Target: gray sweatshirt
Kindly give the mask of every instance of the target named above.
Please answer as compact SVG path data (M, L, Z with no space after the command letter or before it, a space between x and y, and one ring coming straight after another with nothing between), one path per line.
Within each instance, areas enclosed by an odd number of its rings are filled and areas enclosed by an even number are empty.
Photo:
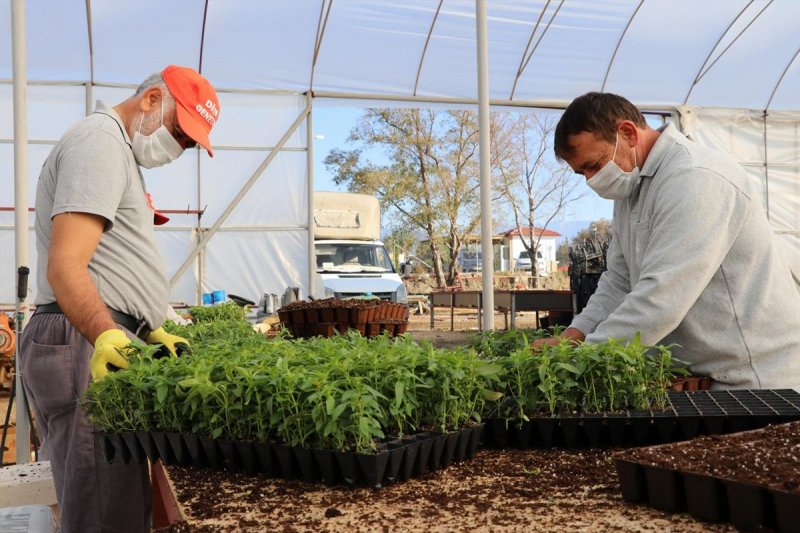
M668 124L657 139L640 172L641 177L628 199L614 201L613 239L608 252L608 266L586 308L570 324L586 334L586 342L595 343L611 338L630 338L639 331L645 343L675 344L673 356L688 363L691 373L711 376L718 388L800 388L800 292L777 248L763 208L761 195L741 167L728 156L690 141Z

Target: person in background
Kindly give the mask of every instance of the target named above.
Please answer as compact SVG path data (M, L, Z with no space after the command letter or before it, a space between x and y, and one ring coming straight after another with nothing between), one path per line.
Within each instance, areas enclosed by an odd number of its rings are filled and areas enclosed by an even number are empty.
M93 113L70 128L51 151L42 169L37 186L35 231L38 258L36 308L21 338L20 365L42 437L44 454L50 459L61 516L61 532L149 531L152 494L146 465L108 463L93 438L93 430L78 403L90 379L103 379L110 370L128 367L125 353L133 338L161 346L161 352L176 356L188 345L185 339L167 334L162 327L168 307L169 287L153 233L154 214L149 205L140 167L153 168L175 161L186 149L200 145L212 155L209 134L219 116L220 104L213 86L193 69L172 65L146 79L130 98L111 108L100 101Z
M608 266L587 306L561 335L575 342L601 342L610 338L631 339L638 331L646 344L673 344L673 356L687 363L692 374L711 376L715 388L800 388L800 292L777 247L765 213L759 189L731 157L688 140L671 123L655 131L648 126L640 110L624 98L613 94L592 92L576 98L565 111L555 129L555 157L567 162L599 196L614 201L613 236L607 258ZM533 347L557 343L560 338L539 339Z

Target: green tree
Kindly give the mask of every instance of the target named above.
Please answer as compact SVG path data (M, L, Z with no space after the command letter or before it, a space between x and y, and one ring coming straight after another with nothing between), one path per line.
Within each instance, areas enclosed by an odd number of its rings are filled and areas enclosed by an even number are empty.
M422 230L427 237L431 254L434 277L439 288L453 282L456 274L457 258L465 234L475 231L480 221L479 189L478 132L477 120L473 112L465 111L445 111L425 109L368 109L351 132L348 140L363 145L352 150L333 149L325 159L325 165L334 175L334 183L346 185L349 191L377 195L384 208L396 210L414 227ZM363 148L376 147L386 150L390 163L378 166L363 157ZM443 253L449 255L449 267L445 279Z

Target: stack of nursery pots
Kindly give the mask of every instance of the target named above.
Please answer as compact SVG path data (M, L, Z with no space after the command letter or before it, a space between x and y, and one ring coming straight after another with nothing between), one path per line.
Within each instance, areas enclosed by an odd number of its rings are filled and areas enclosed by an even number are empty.
M686 442L616 452L615 457L623 498L634 503L643 503L667 512L687 512L696 519L712 522L732 522L738 529L749 531L761 529L794 532L800 527L800 464L800 421L721 437L702 437Z
M270 340L237 321L220 321L188 327L170 326L170 330L189 339L193 353L179 358L153 359L153 347L143 347L130 355L130 367L90 384L82 403L91 420L102 432L97 435L110 461L161 461L167 464L186 464L313 481L377 487L435 470L474 456L484 426L479 422L488 402L499 399L500 367L479 358L474 351L435 350L431 345L420 346L406 337L391 338L386 334L370 340L354 332L328 339L290 340L283 335Z
M693 438L698 435L727 433L762 427L768 424L800 420L800 394L793 391L708 391L678 392L671 390L676 379L685 375L685 371L675 367L668 347L643 345L637 335L628 345L612 340L599 344L572 345L565 341L561 345L545 347L532 358L528 341L547 333L539 330L530 335L523 332L482 335L472 345L503 368L505 386L504 395L487 421L485 443L491 447L505 448L649 445Z
M350 330L357 330L362 336L373 337L385 334L390 336L401 335L406 332L408 324L407 318L408 308L405 304L389 302L377 299L354 299L344 300L329 297L329 299L293 302L278 309L279 318L284 327L296 338L307 338L315 336L330 337L337 333L343 334Z

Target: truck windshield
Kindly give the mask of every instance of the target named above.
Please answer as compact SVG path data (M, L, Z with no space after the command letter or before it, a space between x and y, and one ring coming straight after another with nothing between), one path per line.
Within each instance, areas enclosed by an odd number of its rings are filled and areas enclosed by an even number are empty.
M393 266L386 250L382 245L346 243L316 243L316 252L317 272L394 272Z

